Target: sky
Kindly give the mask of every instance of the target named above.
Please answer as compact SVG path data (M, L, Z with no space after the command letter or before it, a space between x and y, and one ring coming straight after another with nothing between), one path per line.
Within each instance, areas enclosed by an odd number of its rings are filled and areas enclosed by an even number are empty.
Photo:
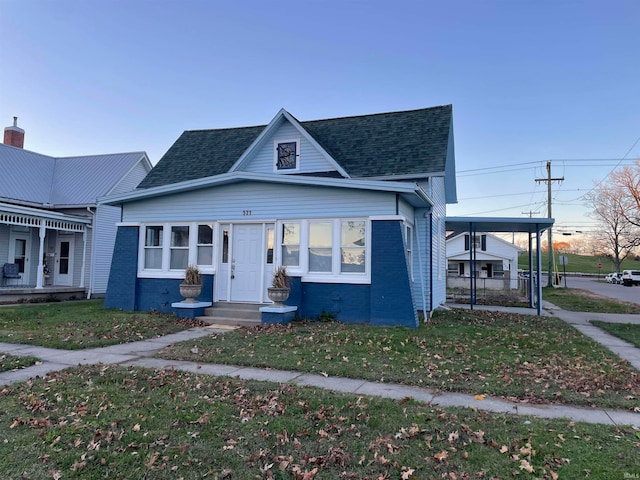
M12 125L14 115L25 132L25 149L55 157L145 150L154 165L184 130L266 125L283 107L300 121L415 109L447 104L453 104L458 203L447 206L449 216L547 217L547 183L535 180L547 178L547 162L551 162L551 177L565 180L552 182L552 215L556 220L555 231L577 234L598 229L583 199L595 186L607 182L608 174L640 157L640 0L452 0L448 1L362 0L206 0L0 0L0 127Z

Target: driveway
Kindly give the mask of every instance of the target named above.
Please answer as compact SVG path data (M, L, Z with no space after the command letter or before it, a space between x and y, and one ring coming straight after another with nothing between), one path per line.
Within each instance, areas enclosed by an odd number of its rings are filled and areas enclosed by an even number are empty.
M636 286L632 287L627 287L616 284L611 284L604 282L604 275L599 282L597 279L582 277L574 277L568 276L566 279L567 287L587 290L597 294L623 301L640 304L640 287ZM564 277L562 280L562 286L564 286Z

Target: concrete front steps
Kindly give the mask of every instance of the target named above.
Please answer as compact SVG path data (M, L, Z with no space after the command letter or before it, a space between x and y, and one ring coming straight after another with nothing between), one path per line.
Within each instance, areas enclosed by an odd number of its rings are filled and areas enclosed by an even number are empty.
M266 304L236 303L225 302L216 302L213 306L205 309L204 315L196 318L211 325L244 326L250 327L261 324L261 315L259 308L268 305Z

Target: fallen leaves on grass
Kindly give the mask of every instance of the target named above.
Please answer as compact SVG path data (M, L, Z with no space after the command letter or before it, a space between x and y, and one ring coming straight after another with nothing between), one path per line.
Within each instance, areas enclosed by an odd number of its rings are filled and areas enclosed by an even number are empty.
M186 344L174 345L161 354L167 358L306 371L325 376L340 376L386 382L394 382L451 391L478 393L476 399L481 400L485 395L500 396L512 401L531 403L568 403L634 409L640 394L640 376L630 365L601 349L577 331L558 319L520 315L504 312L470 311L437 312L430 325L422 325L417 329L388 328L336 323L296 322L285 325L267 325L241 329L221 335L217 334ZM194 347L198 348L198 355L188 351Z

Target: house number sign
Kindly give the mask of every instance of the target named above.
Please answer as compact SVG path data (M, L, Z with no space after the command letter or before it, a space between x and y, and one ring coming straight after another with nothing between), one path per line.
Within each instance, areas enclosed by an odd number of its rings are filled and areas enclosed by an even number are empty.
M252 215L252 211L250 210L243 210L243 216L250 216Z

